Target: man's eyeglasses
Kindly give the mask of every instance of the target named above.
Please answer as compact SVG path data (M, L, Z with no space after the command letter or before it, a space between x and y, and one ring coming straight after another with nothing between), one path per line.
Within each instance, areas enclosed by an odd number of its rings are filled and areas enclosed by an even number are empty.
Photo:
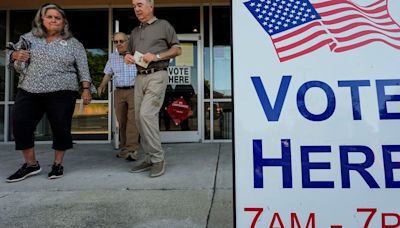
M113 40L113 43L116 44L121 43L121 44L127 41L125 40Z

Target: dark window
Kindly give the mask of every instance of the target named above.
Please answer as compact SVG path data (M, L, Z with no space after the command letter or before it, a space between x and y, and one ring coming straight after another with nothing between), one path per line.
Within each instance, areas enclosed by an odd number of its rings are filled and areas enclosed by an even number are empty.
M230 10L229 6L220 6L216 7L213 7L213 14L212 12L213 18L213 45L230 45L230 39L231 35L230 28Z
M4 101L5 97L5 72L7 63L6 62L6 53L5 49L6 39L6 12L4 11L0 11L0 101Z
M75 37L83 44L86 49L108 49L108 11L104 9L91 9L89 10L65 10L66 12L67 18L70 24L70 29Z
M231 35L230 26L230 6L219 6L217 7L213 7L213 50L214 72L214 79L213 84L214 90L213 94L214 98L231 98L231 52L230 39Z
M104 9L72 9L70 10L65 10L72 34L83 44L87 52L89 68L93 83L97 87L100 83L104 75L103 70L108 57L108 42L109 38L108 33L108 10ZM107 139L108 124L107 113L108 109L102 106L108 107L107 104L98 104L94 103L85 107L83 114L79 111L79 104L77 104L76 112L73 119L73 129L74 139ZM17 42L20 36L25 33L31 31L31 24L37 10L21 11L11 11L10 18L10 41ZM44 116L37 127L35 133L36 140L50 140L52 134L48 122ZM11 73L10 99L14 101L18 79L17 74ZM93 94L94 99L98 99L107 100L107 92L100 98ZM12 117L12 107L10 110L10 120ZM12 140L12 134L10 134L10 140ZM12 133L11 127L9 132Z
M210 99L210 55L209 28L209 19L210 21L209 14L209 8L208 6L203 8L204 10L204 33L203 31L204 37L204 60L203 58L204 64L204 98L206 99Z
M0 101L4 101L5 99L5 72L7 63L6 62L6 53L5 49L6 37L6 11L0 11ZM0 105L0 140L4 141L4 133L3 135L4 129L4 105Z
M114 9L113 12L113 29L114 27L113 33L115 30L115 21L118 21L119 23L119 31L128 34L130 34L133 29L134 28L140 24L134 13L133 9Z
M200 7L191 7L167 8L157 8L156 6L154 13L157 18L164 19L170 22L175 29L177 33L200 33ZM114 9L113 14L113 18L114 24L117 19L119 22L119 31L124 32L130 34L133 29L140 24L134 13L133 9Z
M11 11L10 14L10 41L15 43L18 42L20 36L30 31L31 31L32 26L32 22L36 13L36 10L23 10L21 11ZM14 100L16 94L19 74L13 71L10 71L10 91L9 89L10 100Z
M200 33L200 7L175 7L173 8L155 8L155 15L159 18L168 20L174 27L177 33Z
M84 46L87 51L88 62L93 84L97 87L101 82L104 75L103 71L108 58L108 43L109 39L108 32L108 11L104 9L89 9L87 10L66 10L67 17L70 24L70 29L76 39L78 39ZM93 98L97 100L108 100L108 93L102 93L104 94L100 97L93 93Z
M4 11L0 11L0 50L4 50L5 45L6 25L6 12Z
M32 22L36 13L36 10L23 10L21 11L11 11L10 14L10 41L12 42L16 42L18 41L20 36L30 31L32 27Z

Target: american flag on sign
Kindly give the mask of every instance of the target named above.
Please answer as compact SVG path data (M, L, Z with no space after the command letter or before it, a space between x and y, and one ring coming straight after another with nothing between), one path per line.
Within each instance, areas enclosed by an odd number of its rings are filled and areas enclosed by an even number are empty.
M363 46L373 42L382 42L396 49L400 49L400 28L388 13L387 0L379 0L374 3L367 6L360 6L348 0L323 0L312 3L308 0L252 0L244 3L244 4L264 29L271 37L280 61L283 62L306 54L328 45L333 52L343 52Z

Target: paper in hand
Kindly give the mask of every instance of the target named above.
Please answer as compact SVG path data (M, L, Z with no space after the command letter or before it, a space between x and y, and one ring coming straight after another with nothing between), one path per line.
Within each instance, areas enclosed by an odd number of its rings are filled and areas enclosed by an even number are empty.
M134 56L135 63L140 66L144 68L147 68L148 64L149 63L144 62L143 59L143 54L137 51L135 51Z

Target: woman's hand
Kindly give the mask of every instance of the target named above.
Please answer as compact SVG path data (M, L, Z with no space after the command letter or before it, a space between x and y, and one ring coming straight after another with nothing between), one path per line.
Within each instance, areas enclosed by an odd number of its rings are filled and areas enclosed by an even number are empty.
M83 100L83 104L86 105L90 104L91 102L91 98L92 100L91 94L89 89L83 89L83 91L81 95L81 99Z
M30 58L30 52L26 50L21 50L17 51L14 51L12 54L12 59L15 61L20 61L27 62Z

